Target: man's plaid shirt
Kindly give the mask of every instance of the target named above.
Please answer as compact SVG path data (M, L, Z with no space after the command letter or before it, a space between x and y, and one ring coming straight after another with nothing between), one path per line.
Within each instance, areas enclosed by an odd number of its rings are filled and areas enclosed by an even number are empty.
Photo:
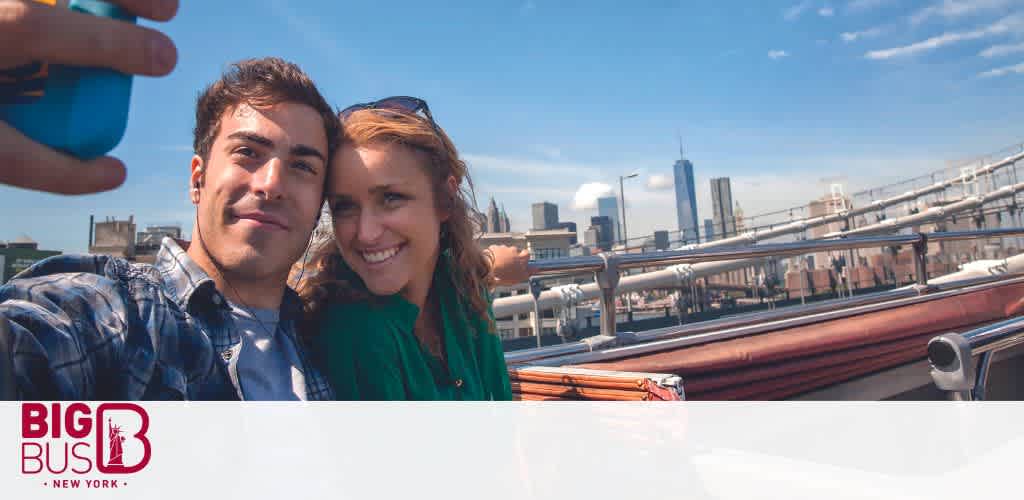
M37 263L0 288L0 322L7 322L7 344L19 398L38 400L242 399L235 367L241 344L240 334L234 327L228 303L205 272L194 263L174 240L165 237L154 265L140 264L105 256L56 256ZM282 303L280 330L293 340L302 363L307 400L333 399L333 393L325 378L311 360L308 347L297 338L295 326L302 307L295 292L287 287Z

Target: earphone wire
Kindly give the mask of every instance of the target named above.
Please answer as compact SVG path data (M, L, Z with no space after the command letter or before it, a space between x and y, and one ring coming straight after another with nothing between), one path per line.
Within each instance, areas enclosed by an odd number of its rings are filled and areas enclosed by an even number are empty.
M200 246L206 256L210 261L216 271L231 290L237 298L239 304L260 326L263 331L272 339L280 328L280 317L273 333L270 330L245 302L241 295L230 281L224 272L221 265L209 250L202 235L200 220L198 214L199 208L197 199L196 206L195 226ZM302 263L299 276L296 282L296 288L301 284L301 280L304 274L309 251L312 244L313 235L312 232L303 255ZM198 181L194 186L197 192L200 187Z
M280 318L273 333L246 303L223 271L222 267L215 257L210 253L202 235L198 214L198 208L197 206L196 217L196 223L195 225L198 237L198 241L204 253L211 263L216 271L231 290L237 299L238 303L243 309L247 313L259 324L262 330L267 334L269 338L273 338L280 327Z

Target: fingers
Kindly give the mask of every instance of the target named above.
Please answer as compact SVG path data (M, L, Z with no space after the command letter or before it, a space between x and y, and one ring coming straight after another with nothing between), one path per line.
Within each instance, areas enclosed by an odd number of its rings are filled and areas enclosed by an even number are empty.
M523 269L523 273L528 277L532 275L535 269L535 266L530 265L531 255L528 250L523 250L519 255L520 262Z
M45 26L45 33L61 33L65 36L43 36L38 38L30 50L32 59L77 66L99 66L111 68L125 73L155 76L165 75L173 69L177 60L177 51L172 41L165 35L155 30L107 18L49 8L35 9L34 15L41 18L38 22Z
M28 189L68 195L94 193L109 190L120 186L125 178L125 167L119 160L107 157L84 161L62 154L32 141L5 123L0 120L0 183Z
M115 4L140 17L156 21L169 21L176 15L179 5L179 0L106 0L110 3Z
M155 30L116 20L28 2L3 2L0 6L0 45L7 46L0 49L0 67L10 67L38 60L67 65L105 67L126 73L153 76L165 75L173 69L177 61L177 51L172 41L165 35ZM142 10L144 14L166 18L174 14L177 8L177 1L163 2L136 0L119 0L127 8Z

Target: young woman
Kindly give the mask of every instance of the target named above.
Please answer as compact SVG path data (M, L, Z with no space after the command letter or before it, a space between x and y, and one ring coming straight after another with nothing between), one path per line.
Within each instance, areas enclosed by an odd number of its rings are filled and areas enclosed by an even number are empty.
M489 289L494 283L491 259L474 241L475 204L469 174L447 134L435 123L424 100L396 96L342 110L343 130L341 143L328 172L327 197L332 216L335 241L316 250L311 260L316 273L301 290L309 318L317 331L314 341L324 355L327 371L340 399L397 400L509 400L511 391L500 339L495 332ZM502 249L498 266L525 277L525 257Z

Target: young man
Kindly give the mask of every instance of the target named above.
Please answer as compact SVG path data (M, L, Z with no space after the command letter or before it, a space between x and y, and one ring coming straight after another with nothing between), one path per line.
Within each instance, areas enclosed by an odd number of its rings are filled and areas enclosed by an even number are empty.
M6 345L11 358L0 361L0 375L19 399L330 399L332 392L294 333L302 305L286 282L291 265L302 257L320 213L327 166L337 140L338 118L308 77L297 66L278 59L270 58L238 62L200 96L197 106L189 192L197 213L191 245L166 238L153 266L102 256L60 256L42 261L0 289L0 353Z

